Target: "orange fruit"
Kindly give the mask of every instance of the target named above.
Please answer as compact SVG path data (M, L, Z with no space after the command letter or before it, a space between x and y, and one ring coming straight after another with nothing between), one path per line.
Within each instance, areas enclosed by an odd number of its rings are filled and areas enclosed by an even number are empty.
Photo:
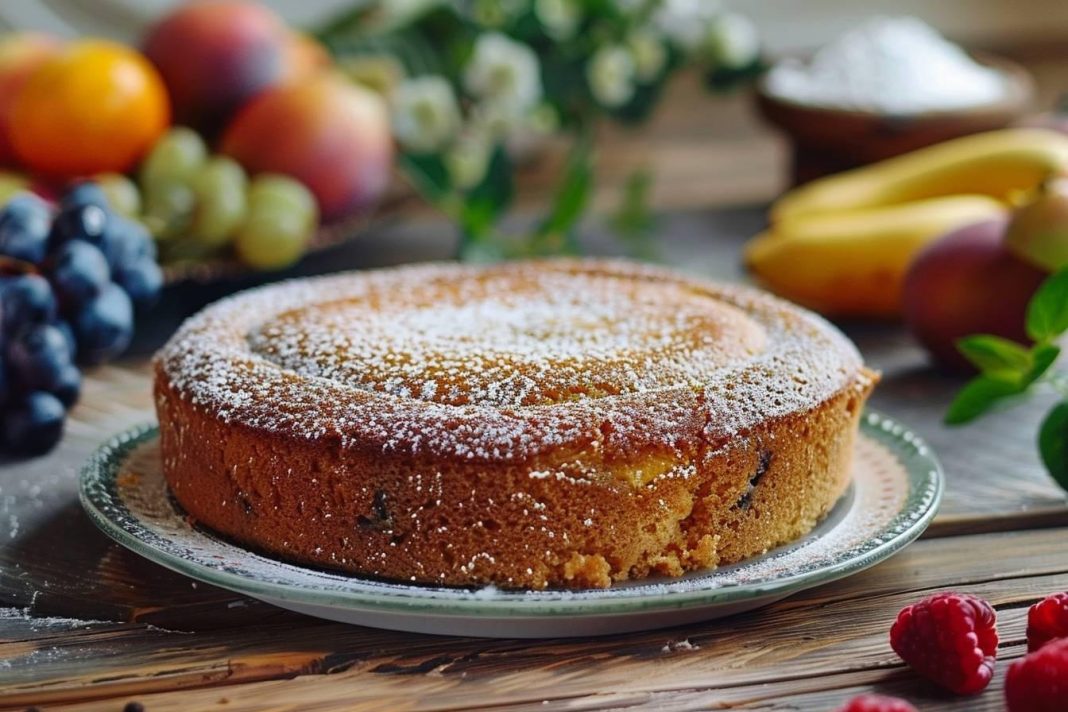
M85 40L72 43L55 56L41 64L29 77L15 100L11 115L11 141L18 157L31 170L58 177L73 177L103 172L125 172L144 155L166 128L170 120L170 105L164 84L153 66L138 52L122 45L102 40Z
M0 36L0 165L11 165L15 163L15 156L9 140L10 133L9 128L11 110L16 97L32 73L44 62L59 51L60 43L58 39L43 34L23 32Z

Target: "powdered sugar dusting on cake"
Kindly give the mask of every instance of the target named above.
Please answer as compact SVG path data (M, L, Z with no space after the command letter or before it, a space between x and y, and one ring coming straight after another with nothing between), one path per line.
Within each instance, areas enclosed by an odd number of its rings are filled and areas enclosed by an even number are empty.
M619 280L617 276L584 275L544 271L522 275L481 272L459 282L446 276L409 286L398 300L395 285L373 285L367 293L289 311L265 322L250 335L252 351L299 375L337 381L352 387L401 397L454 405L528 406L544 405L703 383L720 368L747 359L763 351L764 331L739 310L677 284Z
M623 442L635 436L672 447L697 438L722 440L768 418L813 407L855 380L861 361L853 346L824 320L755 290L693 281L664 270L618 262L550 261L479 267L440 264L299 280L249 291L221 301L188 320L159 354L159 365L178 394L224 418L259 428L339 441L344 445L470 459L529 458L544 450Z

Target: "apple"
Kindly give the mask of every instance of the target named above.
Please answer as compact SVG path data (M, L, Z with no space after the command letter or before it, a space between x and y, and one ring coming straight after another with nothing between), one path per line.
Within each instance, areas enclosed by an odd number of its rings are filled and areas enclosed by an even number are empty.
M1026 344L1025 319L1027 305L1035 291L1048 275L1045 271L1019 258L1007 249L1004 238L1007 223L1004 218L972 224L953 230L929 245L918 254L906 274L903 292L904 319L907 327L939 364L956 371L974 370L957 349L957 340L972 334L989 333Z

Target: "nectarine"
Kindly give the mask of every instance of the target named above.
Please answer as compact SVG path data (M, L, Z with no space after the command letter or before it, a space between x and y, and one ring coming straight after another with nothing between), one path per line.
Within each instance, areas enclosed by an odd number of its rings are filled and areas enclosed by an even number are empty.
M1027 303L1048 274L1016 257L1004 245L1005 220L991 220L963 227L949 233L927 247L917 255L906 276L903 297L905 323L938 363L955 370L973 370L956 348L956 342L966 335L987 333L1026 343L1025 318Z
M317 69L324 63L325 52L314 40L294 34L274 12L259 3L234 0L207 2L202 0L183 5L155 25L150 31L144 43L144 52L159 70L170 92L177 122L211 133L218 131L243 104L267 88Z
M298 83L287 84L267 90L239 112L225 132L221 144L223 152L234 158L253 174L266 172L281 173L297 179L313 192L324 222L361 212L376 203L388 186L393 158L393 146L387 109L379 96L348 81L338 74L323 73Z

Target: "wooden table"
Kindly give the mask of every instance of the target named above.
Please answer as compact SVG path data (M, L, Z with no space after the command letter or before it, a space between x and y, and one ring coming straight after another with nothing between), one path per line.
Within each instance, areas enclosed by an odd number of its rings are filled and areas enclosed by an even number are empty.
M127 360L92 372L60 448L45 458L0 464L0 707L119 711L128 700L139 700L149 711L260 710L664 709L831 710L850 695L870 689L909 697L922 710L1000 710L1005 661L1022 656L1026 607L1049 592L1068 589L1068 505L1038 464L1032 440L1041 407L999 414L968 430L948 430L939 423L942 410L959 383L927 369L922 353L894 326L845 325L871 362L885 373L872 404L921 431L944 459L949 486L940 515L924 539L875 569L728 621L608 638L562 641L500 641L422 636L344 626L295 615L170 573L111 543L91 525L76 501L76 470L93 448L118 430L152 419L146 359L184 316L242 284L171 290L163 304L139 325L138 340ZM711 99L686 78L671 88L665 108L637 138L626 130L608 130L602 137L595 208L613 208L628 174L638 168L655 170L653 202L670 213L659 222L665 261L703 275L736 280L739 243L761 226L763 210L701 211L693 208L765 201L780 188L785 156L782 143L758 125L745 98ZM899 608L929 592L951 588L984 595L998 608L1003 645L996 683L980 698L959 700L934 691L906 670L887 645L887 630ZM456 252L452 235L423 214L351 246L310 258L294 274L389 265L414 259L447 258ZM1068 64L1061 47L1052 52L1012 53L1037 74L1041 106L1049 106L1068 80ZM537 206L550 191L561 162L546 161L528 174L521 205ZM589 243L593 253L616 249L592 228Z
M145 358L182 316L216 294L204 289L175 291L142 327L134 355L125 362L92 372L60 448L45 458L0 466L0 607L0 703L0 707L119 711L128 700L138 700L151 712L203 710L276 710L650 709L831 710L851 695L868 689L905 696L923 710L1001 710L1001 685L1008 661L1023 655L1026 607L1048 593L1068 589L1068 506L1037 463L1032 439L1040 407L999 414L970 429L947 430L939 416L958 382L928 370L919 352L896 327L846 326L872 363L885 373L872 405L910 424L931 442L947 467L948 489L941 513L927 535L902 553L869 571L730 620L616 637L562 641L488 640L424 636L352 627L303 617L172 574L114 545L92 527L76 501L76 469L93 447L117 430L152 418ZM904 667L887 645L888 627L901 606L944 588L986 596L998 609L1002 642L997 678L984 696L962 700L936 692ZM662 218L664 260L703 275L738 279L737 247L762 221L761 209L719 212L681 211ZM302 270L389 264L412 256L446 257L454 247L441 226L407 222L348 248L313 259ZM603 253L613 248L592 230L591 250Z

